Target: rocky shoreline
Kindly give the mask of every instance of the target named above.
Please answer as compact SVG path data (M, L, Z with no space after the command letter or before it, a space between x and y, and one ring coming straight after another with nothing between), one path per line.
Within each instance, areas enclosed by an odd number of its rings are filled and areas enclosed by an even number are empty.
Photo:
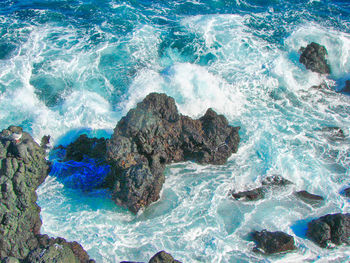
M174 99L164 94L151 93L124 117L118 123L110 140L91 138L83 135L66 147L64 161L84 162L85 158L92 158L111 169L98 187L110 189L113 201L118 205L125 207L133 213L137 213L159 199L161 190L165 180L164 171L167 164L186 161L192 161L202 164L223 165L232 154L237 152L240 139L238 131L241 127L230 126L226 118L209 108L202 118L195 120L178 112ZM78 242L69 242L62 238L53 238L40 234L41 225L40 208L36 203L37 197L35 191L46 178L50 170L50 164L46 159L46 147L49 137L44 138L40 147L30 135L17 126L11 126L0 133L0 184L1 190L0 223L0 262L29 262L33 263L46 262L94 262ZM350 214L339 214L329 214L313 220L308 223L307 237L321 247L327 248L337 245L350 245ZM270 254L291 252L297 249L293 236L279 231L273 232L263 230L251 232L251 236L256 244L254 251L265 254ZM326 48L316 43L312 43L301 50L300 62L308 69L321 74L329 74L331 70L326 59ZM278 175L264 178L261 187L250 190L230 193L235 200L253 201L263 199L266 193L275 188L285 187L293 183ZM310 205L320 205L324 201L323 197L302 190L294 193L295 197ZM169 254L162 250L149 260L149 263L179 263ZM339 127L324 127L323 132L328 132L333 140L342 140L346 137ZM344 190L344 195L349 196L349 188ZM344 90L346 92L349 85L348 81Z

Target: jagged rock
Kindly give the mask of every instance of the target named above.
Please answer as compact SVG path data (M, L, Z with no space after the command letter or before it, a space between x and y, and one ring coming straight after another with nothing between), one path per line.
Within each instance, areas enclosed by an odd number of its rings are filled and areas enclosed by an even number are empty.
M303 191L299 191L295 193L296 196L306 203L314 205L315 204L319 204L323 202L324 200L324 198L323 197L318 195L312 194L304 190Z
M63 245L55 244L44 248L38 248L30 252L30 253L26 260L26 263L49 263L53 262L60 263L64 263L68 262L73 263L80 263L74 255L71 249L66 245Z
M266 230L261 230L263 231L256 231L252 233L252 237L255 242L256 242L256 246L254 250L257 252L261 252L265 254L271 254L284 252L288 252L296 249L294 242L294 238L291 236L283 232L278 231L274 232L270 232Z
M310 44L305 48L303 47L300 49L301 55L299 59L299 62L305 65L306 68L314 72L317 72L321 74L329 74L330 72L330 68L326 60L327 51L325 47L318 44L314 42Z
M232 193L232 196L237 200L242 199L248 201L254 201L262 199L265 197L265 193L267 193L270 188L280 187L284 187L293 183L279 175L271 175L273 176L268 176L263 179L261 183L262 183L262 186L251 190L234 193Z
M260 187L255 189L241 192L236 193L232 193L232 196L237 200L241 199L249 201L255 201L261 199L263 199L265 196L265 189L262 187Z
M142 208L159 199L159 193L164 182L164 173L165 165L170 163L191 160L199 163L218 164L224 164L232 153L237 151L239 142L238 127L229 126L226 118L209 109L203 117L197 120L179 114L174 99L164 94L151 93L124 117L118 123L111 138L107 143L107 160L111 167L111 172L106 180L107 186L111 188L113 200L118 204L126 207L135 213Z
M0 134L0 240L0 260L25 260L30 253L34 255L38 251L43 249L42 237L40 234L41 223L40 216L40 208L36 203L37 197L35 192L39 185L44 181L48 174L49 166L45 158L45 150L37 144L29 134L23 131L21 127L11 126L7 129L3 130ZM78 262L89 262L85 260L80 260L80 252L76 242L66 243ZM44 261L32 261L29 262L46 262ZM88 259L86 252L84 251ZM8 257L14 257L9 259Z
M181 263L180 261L176 260L168 253L164 251L160 251L152 257L149 261L149 263Z
M66 151L65 160L73 160L78 162L82 161L85 156L90 158L101 159L105 159L106 151L106 140L103 138L88 138L86 134L84 134L79 136L77 140L71 143L67 146Z
M336 245L344 244L349 245L350 243L350 214L344 214L338 213L336 214L329 214L314 220L308 223L307 236L313 241L322 247L327 247L332 243Z

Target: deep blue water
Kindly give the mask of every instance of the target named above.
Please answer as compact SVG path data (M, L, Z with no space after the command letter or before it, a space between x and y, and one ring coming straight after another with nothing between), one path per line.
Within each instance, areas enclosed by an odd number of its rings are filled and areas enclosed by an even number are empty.
M74 1L13 1L1 0L0 6L0 129L5 128L12 124L21 125L39 141L43 135L51 134L53 145L69 143L84 132L91 136L108 137L120 118L150 92L164 92L174 97L181 113L198 118L210 107L225 115L232 125L240 125L241 145L225 166L201 166L188 162L169 166L166 171L166 180L160 201L136 216L113 204L107 191L90 191L89 185L98 183L107 167L96 167L92 159L83 164L57 162L54 170L38 191L38 202L42 209L43 233L80 242L96 262L118 262L122 260L146 261L159 250L166 250L183 262L345 262L350 256L349 248L341 247L333 250L321 249L305 237L305 226L307 221L331 212L350 212L349 200L339 194L350 182L349 176L350 158L350 102L348 94L339 92L350 77L350 1L264 1L260 0L234 1ZM246 236L250 231L264 229L285 231L295 237L298 250L291 254L268 257L252 253L253 242ZM277 173L294 182L293 187L271 193L266 199L255 203L236 202L227 196L231 189L239 191L258 186L263 177ZM299 62L299 48L313 41L318 42L326 47L332 72L328 77L307 71ZM327 197L322 207L313 207L295 199L292 192L297 190L304 190ZM337 126L342 128L346 136L345 140L332 140L328 134L321 131L324 126ZM310 87L326 82L330 89L319 90Z

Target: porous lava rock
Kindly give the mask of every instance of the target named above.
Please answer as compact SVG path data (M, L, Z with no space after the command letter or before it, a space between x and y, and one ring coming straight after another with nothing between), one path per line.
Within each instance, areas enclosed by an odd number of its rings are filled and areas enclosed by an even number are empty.
M159 199L159 194L165 179L164 174L165 165L174 162L180 162L189 160L204 164L224 164L230 155L237 151L240 138L238 134L239 127L233 127L229 125L227 119L222 115L218 115L213 109L208 109L204 116L196 120L184 115L179 114L174 99L164 94L150 93L142 102L138 103L136 108L130 110L118 123L111 138L107 143L107 154L106 158L111 167L111 171L106 180L107 186L112 189L112 198L119 205L126 207L135 214L142 208Z
M329 74L330 72L330 68L328 64L326 59L327 51L325 47L314 42L313 42L309 44L308 44L306 48L302 47L300 50L301 54L299 60L299 62L305 65L306 69L322 74Z
M271 254L287 252L292 251L296 249L294 241L294 239L292 236L280 231L272 232L265 230L261 230L263 231L254 231L251 235L253 239L256 243L255 251L260 252L266 254Z
M327 247L332 244L339 245L343 244L350 245L350 213L344 214L338 213L336 214L330 214L323 216L308 223L307 236L313 241L322 247Z
M40 207L36 204L37 196L35 192L39 185L44 181L48 174L49 166L45 158L45 149L39 146L28 133L24 132L21 127L11 125L8 129L4 129L0 134L0 241L0 260L9 261L19 260L22 262L55 262L53 261L42 261L32 258L27 258L29 254L35 254L38 249L46 249L47 247L43 242L42 234L40 235L41 222L40 215ZM86 252L82 249L72 249L78 246L76 242L67 242L63 239L58 240L52 239L50 246L57 244L68 246L77 262L88 262L89 258Z

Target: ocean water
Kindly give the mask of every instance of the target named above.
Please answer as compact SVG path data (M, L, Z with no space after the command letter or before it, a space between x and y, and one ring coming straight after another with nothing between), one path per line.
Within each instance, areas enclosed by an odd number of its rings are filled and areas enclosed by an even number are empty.
M169 165L165 171L166 179L159 201L136 216L114 204L106 191L91 189L85 185L98 183L93 177L86 181L79 179L79 175L95 174L101 177L108 167L94 167L94 161L90 160L79 170L73 162L57 166L38 190L38 203L41 207L42 233L78 241L97 262L146 261L159 250L166 250L182 262L344 262L350 259L350 248L322 249L305 237L306 224L311 220L329 213L350 213L350 200L339 194L343 189L350 186L350 96L340 92L350 75L350 3L346 0L279 0L209 0L143 1L91 0L0 0L0 129L7 128L11 124L20 125L39 142L43 135L52 135L52 145L67 144L84 132L92 136L108 138L120 118L151 92L163 92L175 98L179 111L194 118L200 117L210 107L227 117L230 124L241 126L239 151L223 166L199 165L191 162ZM263 229L284 231L295 237L297 251L285 255L265 256L251 252L254 244L249 237L249 231ZM255 202L236 201L229 197L230 190L241 191L259 186L262 178L278 173L295 184L291 187L270 192L266 199ZM326 46L332 72L328 77L308 71L299 62L299 48L313 41ZM294 198L293 191L304 190L326 197L323 206L315 207ZM327 126L339 126L347 137L343 140L334 140L321 129ZM330 89L310 88L325 82Z

